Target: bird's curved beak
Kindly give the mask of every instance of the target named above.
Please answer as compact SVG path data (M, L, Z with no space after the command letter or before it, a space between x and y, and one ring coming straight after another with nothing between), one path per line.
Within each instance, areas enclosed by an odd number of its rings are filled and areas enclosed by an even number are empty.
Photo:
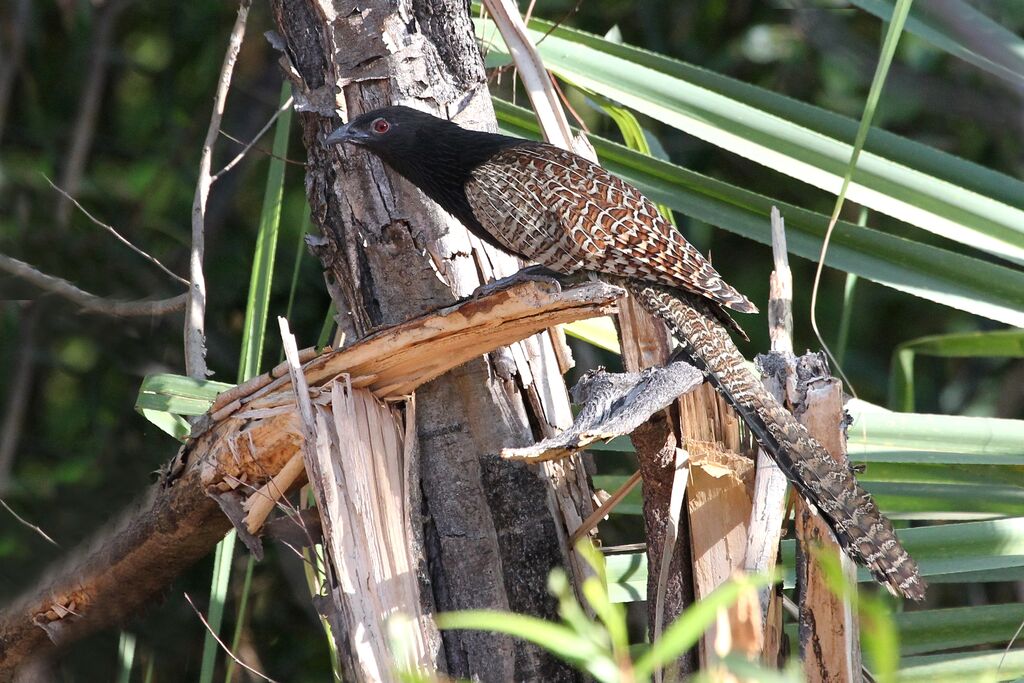
M325 138L325 143L330 144L346 143L360 144L366 141L367 137L365 133L361 131L351 129L351 122L336 129Z

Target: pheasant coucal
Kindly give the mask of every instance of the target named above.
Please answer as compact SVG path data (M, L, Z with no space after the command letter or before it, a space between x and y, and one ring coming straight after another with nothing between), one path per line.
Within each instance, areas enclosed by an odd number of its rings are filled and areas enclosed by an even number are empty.
M726 282L637 189L581 157L547 144L464 129L453 123L407 107L395 106L364 113L329 135L326 143L347 143L367 148L464 224L474 234L491 245L562 274L589 273L624 287L645 309L665 322L694 362L702 368L803 497L819 511L850 558L865 566L893 593L920 600L925 588L916 564L897 540L891 524L846 466L838 464L749 371L725 328L736 326L724 309L756 313L756 307Z

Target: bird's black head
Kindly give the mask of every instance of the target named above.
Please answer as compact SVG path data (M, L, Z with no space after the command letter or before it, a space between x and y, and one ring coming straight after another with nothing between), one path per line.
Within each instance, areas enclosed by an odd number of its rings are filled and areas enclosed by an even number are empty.
M326 139L327 144L346 143L365 147L385 158L401 154L415 153L421 145L419 141L424 134L434 130L457 126L449 122L426 113L405 106L393 106L371 111L358 116L345 125L332 132Z
M345 143L365 148L381 158L385 163L421 189L444 208L468 225L474 221L465 198L464 187L473 169L501 149L525 142L516 138L465 129L447 120L404 106L391 106L361 114L331 133L324 141L329 144Z

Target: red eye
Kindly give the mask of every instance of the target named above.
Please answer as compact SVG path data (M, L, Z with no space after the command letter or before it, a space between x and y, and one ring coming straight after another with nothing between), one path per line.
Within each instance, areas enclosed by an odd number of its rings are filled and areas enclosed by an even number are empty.
M382 118L378 118L372 122L371 126L373 131L378 134L382 134L387 133L390 128L390 124L386 120Z

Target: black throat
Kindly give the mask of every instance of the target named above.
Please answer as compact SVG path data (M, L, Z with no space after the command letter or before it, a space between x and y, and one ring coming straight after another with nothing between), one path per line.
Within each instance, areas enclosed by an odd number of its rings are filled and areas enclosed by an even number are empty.
M448 212L457 218L475 235L493 246L508 251L490 236L474 215L466 197L465 186L475 168L506 148L532 143L526 140L497 134L468 130L446 120L433 117L426 121L419 121L413 130L408 129L385 144L368 144L368 149L376 154L388 165L416 186Z

